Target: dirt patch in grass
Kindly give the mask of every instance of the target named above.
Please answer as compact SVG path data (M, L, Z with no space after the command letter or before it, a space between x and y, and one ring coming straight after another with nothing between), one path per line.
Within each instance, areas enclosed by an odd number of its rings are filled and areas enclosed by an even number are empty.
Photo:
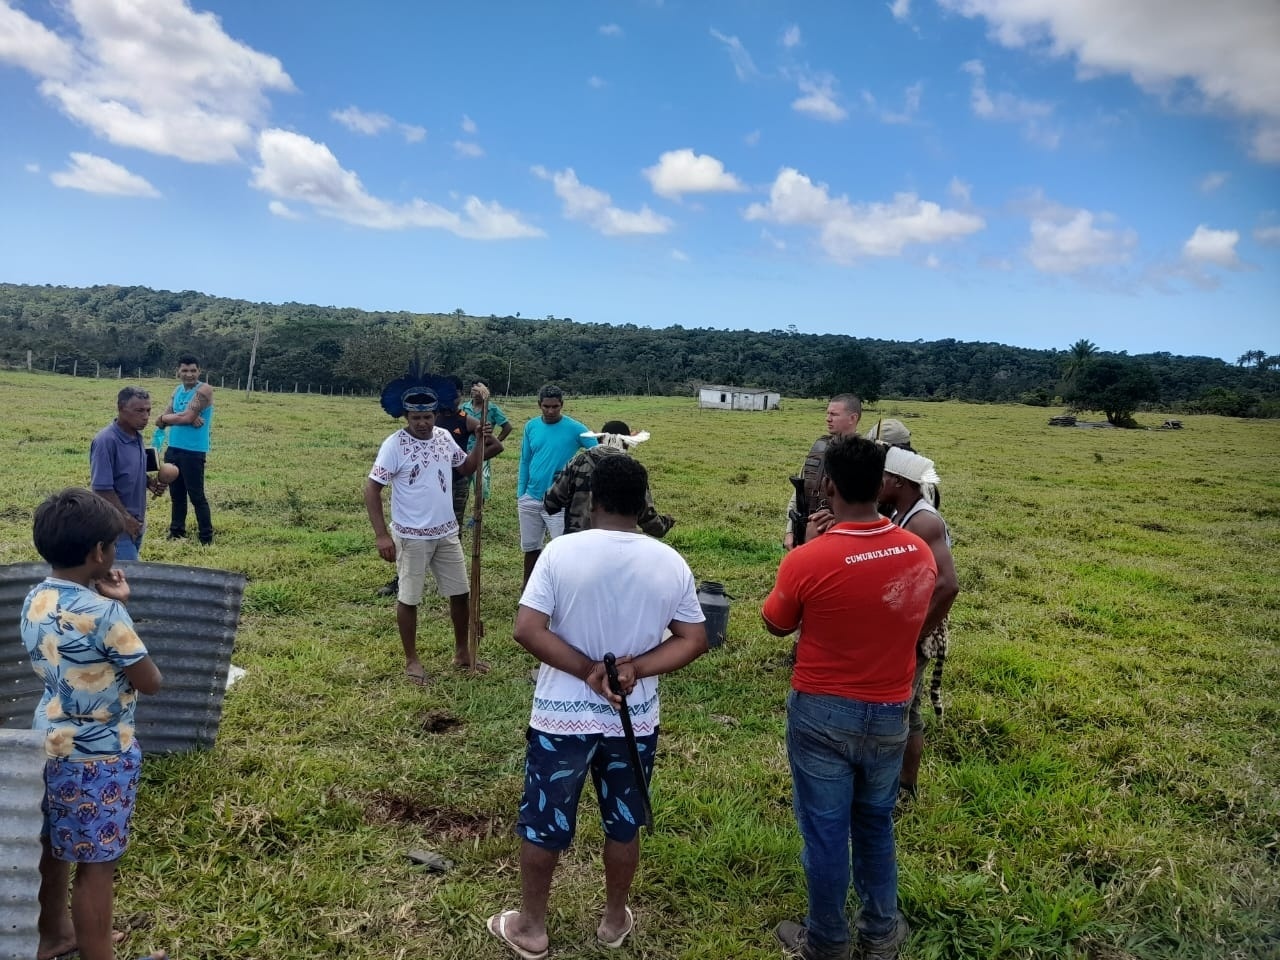
M426 833L453 842L493 836L502 829L501 818L427 803L413 797L381 791L373 793L365 805L365 820L377 824L420 824Z
M426 733L444 733L457 727L462 726L463 722L460 718L454 716L443 710L434 709L425 711L421 714L421 730Z

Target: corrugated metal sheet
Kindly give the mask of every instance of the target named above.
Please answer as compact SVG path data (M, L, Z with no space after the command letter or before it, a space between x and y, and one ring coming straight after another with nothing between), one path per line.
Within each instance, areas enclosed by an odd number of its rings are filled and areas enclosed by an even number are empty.
M44 790L43 773L44 760L43 735L31 730L0 730L0 960L30 960L36 956L38 941L40 834L42 818L40 806Z
M47 574L48 566L43 564L0 566L0 727L30 728L32 714L39 701L44 686L33 671L20 637L19 622L23 602L31 587Z
M155 563L121 562L132 592L127 608L146 646L164 676L162 690L155 696L140 696L136 712L136 735L145 753L175 753L211 747L216 739L245 582L243 575L221 570ZM19 564L0 568L0 727L28 728L44 687L30 667L17 627L26 593L49 572L45 564Z

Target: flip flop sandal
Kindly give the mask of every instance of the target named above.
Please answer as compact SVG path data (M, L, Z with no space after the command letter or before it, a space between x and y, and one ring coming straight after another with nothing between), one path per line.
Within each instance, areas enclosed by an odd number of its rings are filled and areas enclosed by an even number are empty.
M611 940L605 940L597 934L597 942L602 946L611 949L616 949L621 947L632 932L633 932L635 923L633 914L629 906L624 908L627 919L627 923L625 928L618 936Z
M548 956L549 948L538 952L528 950L520 946L510 939L506 932L506 924L508 919L519 914L518 910L508 910L489 917L486 925L489 932L503 943L523 960L543 960Z

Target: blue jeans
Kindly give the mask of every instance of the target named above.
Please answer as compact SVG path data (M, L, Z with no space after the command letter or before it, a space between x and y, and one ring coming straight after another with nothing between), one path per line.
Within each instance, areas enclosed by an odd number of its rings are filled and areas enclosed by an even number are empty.
M891 937L897 926L897 869L892 817L908 730L909 701L899 704L873 704L831 695L806 694L793 691L788 698L787 745L793 780L793 807L804 845L803 859L808 891L808 914L805 925L812 955L841 956L851 936L845 907L851 878L862 905L857 924L860 940L873 944Z
M116 559L124 561L135 561L140 559L140 550L144 533L140 533L136 538L132 538L126 533L120 534L116 542Z

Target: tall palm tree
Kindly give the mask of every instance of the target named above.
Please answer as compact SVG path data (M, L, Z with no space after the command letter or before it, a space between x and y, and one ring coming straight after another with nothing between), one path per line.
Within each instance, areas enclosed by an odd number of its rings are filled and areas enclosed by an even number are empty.
M1071 382L1098 352L1098 348L1096 344L1089 340L1083 338L1078 340L1070 346L1067 359L1063 369L1063 382Z

